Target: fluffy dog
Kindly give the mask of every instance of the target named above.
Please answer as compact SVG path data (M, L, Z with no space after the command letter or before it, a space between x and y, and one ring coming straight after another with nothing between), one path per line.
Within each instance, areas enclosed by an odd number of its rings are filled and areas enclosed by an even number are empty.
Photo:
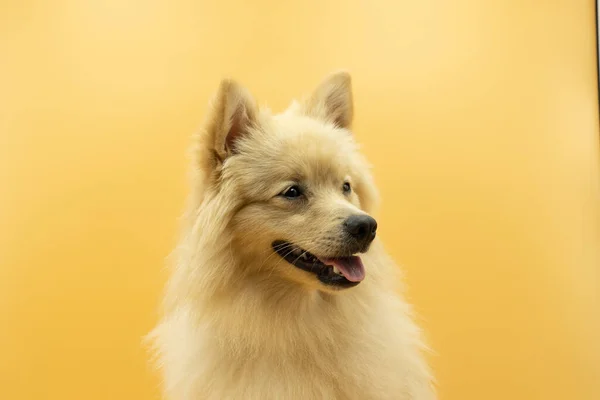
M422 354L424 346L408 305L398 293L399 271L376 238L377 223L371 215L378 199L367 162L360 153L350 129L353 113L351 78L346 72L329 75L305 101L294 102L285 112L276 115L260 108L247 90L231 80L222 81L203 128L194 139L192 192L184 219L183 235L175 252L175 265L166 289L163 318L150 335L163 376L166 398L175 400L224 399L256 400L363 399L429 400L436 399L429 370Z

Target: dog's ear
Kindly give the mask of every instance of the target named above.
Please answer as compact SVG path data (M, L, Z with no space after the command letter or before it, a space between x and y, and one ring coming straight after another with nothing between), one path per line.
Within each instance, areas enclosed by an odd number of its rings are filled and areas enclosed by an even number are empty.
M303 112L308 116L332 123L339 127L350 129L353 116L353 100L350 73L342 71L330 75L324 79L308 99L302 105Z
M258 108L255 100L248 90L241 86L236 82L229 79L224 79L221 83L209 113L206 133L208 136L206 145L211 146L214 153L221 162L231 155L237 153L236 143L240 138L249 133L250 129L257 125Z

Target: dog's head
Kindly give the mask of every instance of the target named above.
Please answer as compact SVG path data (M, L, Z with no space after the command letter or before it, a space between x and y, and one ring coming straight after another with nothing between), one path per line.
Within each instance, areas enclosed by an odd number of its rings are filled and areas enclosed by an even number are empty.
M200 177L203 181L202 208L206 202L229 204L226 215L211 215L227 222L226 235L231 239L230 250L247 272L258 274L263 273L330 290L354 286L364 279L366 273L359 254L367 251L376 234L377 223L369 214L376 198L368 166L359 152L350 129L353 111L350 75L342 72L328 76L305 101L293 104L286 112L276 115L260 110L247 90L230 80L223 81L211 109L207 123L200 137L197 155Z

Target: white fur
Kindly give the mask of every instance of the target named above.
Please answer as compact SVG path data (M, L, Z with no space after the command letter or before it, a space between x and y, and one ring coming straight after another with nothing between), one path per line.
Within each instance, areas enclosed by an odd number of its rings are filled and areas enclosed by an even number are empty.
M377 239L362 257L367 273L367 278L356 287L339 291L328 290L308 274L284 262L268 248L268 242L278 235L297 238L320 250L319 232L333 229L335 223L328 215L357 211L370 212L377 198L367 167L348 131L352 108L349 75L337 74L325 81L306 103L299 103L278 117L254 109L254 100L230 81L223 85L206 125L197 142L193 193L185 218L186 223L165 297L164 317L149 337L156 351L157 362L163 372L165 396L171 400L228 399L260 400L275 399L361 399L435 400L432 378L421 354L425 347L408 305L398 293L400 279L398 270ZM314 210L300 212L269 198L269 190L275 193L286 162L306 167L308 176L315 163L320 163L320 174L351 174L357 193L348 200L324 189ZM244 125L235 138L235 148L224 145L238 122ZM261 169L256 168L257 159L265 163ZM302 225L290 227L302 218Z

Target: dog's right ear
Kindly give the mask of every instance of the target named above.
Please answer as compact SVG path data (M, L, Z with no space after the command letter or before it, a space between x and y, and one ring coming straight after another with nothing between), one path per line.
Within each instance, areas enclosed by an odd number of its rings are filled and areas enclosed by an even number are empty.
M308 99L303 103L303 110L306 115L332 123L341 128L350 129L353 116L353 106L351 78L349 72L341 71L332 74L325 78Z
M250 129L257 124L258 108L252 95L243 87L233 80L225 79L221 83L214 99L209 113L205 132L206 136L204 145L210 147L210 151L216 159L214 161L222 163L226 158L237 152L236 142L245 135L249 133Z

